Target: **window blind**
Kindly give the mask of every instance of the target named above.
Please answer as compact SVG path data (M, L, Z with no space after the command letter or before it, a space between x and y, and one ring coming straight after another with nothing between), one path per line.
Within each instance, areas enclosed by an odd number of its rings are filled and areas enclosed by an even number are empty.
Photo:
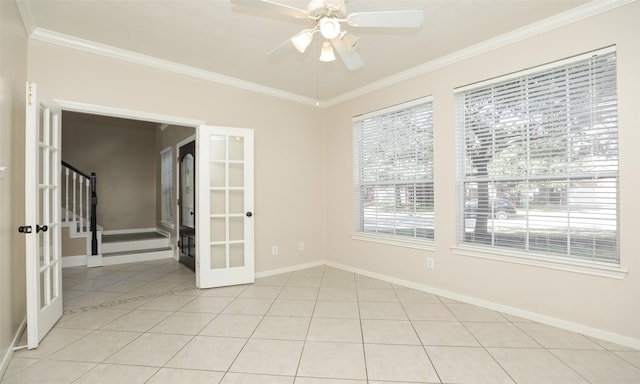
M458 135L460 212L458 222L458 242L486 247L522 250L535 253L618 264L618 137L616 71L616 54L614 49L607 49L554 65L546 65L541 70L529 69L523 74L483 83L476 87L470 86L456 92Z
M169 226L172 226L174 221L173 190L174 171L173 155L173 151L171 147L168 147L161 152L161 177L162 199L161 210L162 208L162 222Z
M430 98L424 98L382 110L353 118L354 149L355 221L355 232L408 237L422 239L433 239L434 233L433 196L433 131L432 102Z

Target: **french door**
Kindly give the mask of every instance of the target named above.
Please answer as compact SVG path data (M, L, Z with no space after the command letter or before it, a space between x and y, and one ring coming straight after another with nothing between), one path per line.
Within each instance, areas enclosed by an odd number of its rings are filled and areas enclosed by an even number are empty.
M29 349L35 348L62 315L62 291L60 229L60 166L61 110L59 106L38 92L35 84L28 82L27 87L25 141L25 225L18 230L25 234L26 249L27 343Z
M253 206L254 202L253 179L253 130L247 129L207 126L203 125L197 128L196 205L196 248L196 285L200 288L205 288L250 283L254 282L254 223Z

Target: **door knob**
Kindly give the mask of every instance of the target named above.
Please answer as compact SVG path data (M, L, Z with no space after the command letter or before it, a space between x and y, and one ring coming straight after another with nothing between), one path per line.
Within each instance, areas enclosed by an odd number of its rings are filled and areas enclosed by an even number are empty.
M47 225L39 226L41 225L36 225L36 233L41 232L39 231L46 232L48 231L48 227Z
M247 218L248 217L252 217L253 215L253 213L249 211L249 212L246 213Z

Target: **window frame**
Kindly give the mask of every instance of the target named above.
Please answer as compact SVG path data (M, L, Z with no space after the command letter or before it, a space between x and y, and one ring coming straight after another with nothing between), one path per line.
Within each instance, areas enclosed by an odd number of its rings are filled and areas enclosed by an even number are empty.
M175 166L174 151L172 146L169 146L160 151L161 181L160 179L161 201L161 218L160 223L165 226L172 229L175 227L175 210L176 206L172 203L175 201ZM167 174L165 167L167 164L166 156L168 156L168 162L171 166L171 173ZM171 212L167 212L167 208L171 208ZM169 195L167 198L167 191L168 190Z
M417 178L411 180L393 180L408 184L426 182L434 186L433 147L433 96L427 96L378 110L353 117L352 124L353 145L352 149L353 161L353 196L354 202L352 239L425 250L435 250L435 233L432 238L397 234L392 234L363 230L363 206L361 198L362 176L359 154L362 142L357 124L367 119L384 116L417 107L424 104L428 105L428 118L430 123L429 142L431 149L431 179ZM433 208L429 214L433 216L435 230L435 213ZM363 183L368 186L372 183ZM398 229L394 226L394 232ZM432 198L434 192L432 187Z
M562 67L599 55L616 54L615 46L605 48L562 60L461 87L455 89L456 105L457 159L457 183L456 192L458 196L457 203L457 224L456 231L457 245L452 248L454 254L464 256L476 257L493 260L574 272L612 278L621 279L626 276L627 270L621 265L620 248L620 231L619 224L620 208L618 203L619 197L619 167L615 172L616 198L616 242L617 262L583 258L575 256L503 247L494 244L486 245L464 241L465 224L465 187L468 183L473 182L474 178L464 175L466 157L465 132L465 124L462 118L464 108L461 104L462 95L467 92L493 86L498 84L517 79L524 79L531 75ZM619 165L619 157L617 153L616 161ZM522 178L522 174L518 174L515 178ZM556 172L551 178L560 174ZM617 135L620 127L616 127ZM568 176L566 180L574 180ZM496 182L502 181L496 178Z

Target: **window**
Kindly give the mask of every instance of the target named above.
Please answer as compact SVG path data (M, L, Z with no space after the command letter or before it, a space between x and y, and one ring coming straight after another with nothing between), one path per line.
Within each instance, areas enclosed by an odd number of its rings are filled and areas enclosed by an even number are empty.
M355 226L356 234L368 234L398 236L408 240L413 239L434 239L434 221L432 111L432 100L424 98L383 110L353 118L354 146L355 196Z
M457 103L460 211L458 230L459 243L505 250L522 251L549 259L559 256L563 260L598 262L603 265L619 265L618 238L618 135L615 48L609 48L462 89L456 91Z
M161 151L161 187L162 191L161 200L161 222L170 227L174 227L174 194L173 190L174 180L173 182L174 174L173 151L171 147L168 147Z

